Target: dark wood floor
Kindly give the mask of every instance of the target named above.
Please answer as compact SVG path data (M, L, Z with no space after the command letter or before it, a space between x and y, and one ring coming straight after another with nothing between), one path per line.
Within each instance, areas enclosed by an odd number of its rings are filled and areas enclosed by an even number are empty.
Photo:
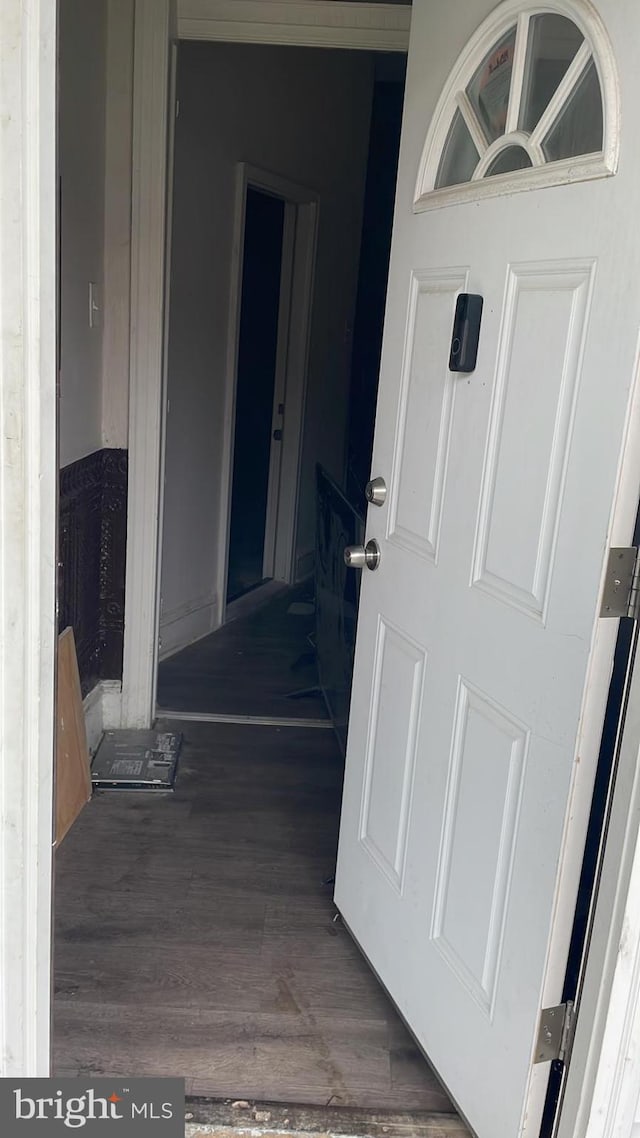
M162 662L159 667L157 699L158 707L175 711L311 719L327 719L327 711L320 692L300 698L291 698L290 693L315 687L318 681L314 653L309 640L314 628L313 613L299 615L294 606L312 599L310 588L303 586L284 591L248 615L225 624L222 628Z
M335 922L330 887L322 884L334 871L342 775L341 761L332 732L308 729L188 723L175 794L166 796L120 792L100 794L87 806L56 855L55 1068L58 1075L184 1075L191 1095L451 1112L453 1108L343 926Z

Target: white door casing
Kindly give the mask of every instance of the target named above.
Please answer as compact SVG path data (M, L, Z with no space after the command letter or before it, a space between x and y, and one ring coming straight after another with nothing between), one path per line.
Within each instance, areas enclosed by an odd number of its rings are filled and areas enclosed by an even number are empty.
M165 312L167 197L169 131L170 47L175 20L174 0L135 0L132 171L131 272L128 512L121 725L130 728L150 727L154 713L159 624L159 561L162 511L161 478L163 458L165 371L164 363L168 316Z
M0 1077L49 1075L50 1040L54 713L57 453L56 442L56 293L57 287L56 212L56 5L49 0L4 0L0 14L0 100L3 114L0 135L0 826Z
M618 107L636 107L640 93L634 59L640 23L631 1L601 0L596 6L552 0L541 8L508 0L475 32L492 7L488 0L450 3L445 22L427 0L414 6L372 473L390 485L386 505L369 508L367 535L381 544L381 567L363 580L335 899L350 928L479 1138L537 1135L549 1065L531 1067L540 1007L559 1002L615 632L598 621L599 597L637 368L640 248L633 222L640 164L633 138L622 136L618 170ZM460 51L469 55L465 83L520 12L567 14L586 32L597 61L605 109L602 169L585 171L583 160L516 172L479 185L479 193L453 187L429 202L423 159L434 112ZM447 370L457 293L480 293L484 306L477 368L470 376ZM627 517L616 521L631 537L634 509L627 500ZM524 48L516 43L514 75Z
M267 479L267 496L262 573L263 579L278 577L288 580L286 571L277 575L275 571L279 523L284 519L279 507L283 445L284 412L286 393L287 346L292 294L293 262L295 250L296 206L285 201L283 229L276 356L274 372L274 384L270 426L271 441ZM281 550L278 560L282 563L292 565L292 550ZM302 422L298 422L296 433L299 445ZM291 423L292 429L296 430L296 424ZM290 532L293 538L293 525Z
M318 226L320 206L319 197L314 191L282 182L282 192L285 199L285 223L276 373L271 430L282 430L282 442L274 442L271 451L263 576L290 583L295 580L298 498L307 384L307 376Z
M248 185L285 200L281 293L278 321L278 338L272 421L272 429L282 429L282 441L271 446L263 570L264 576L288 582L294 580L298 488L301 457L319 206L318 193L273 173L241 161L236 172L233 251L231 267L223 443L224 449L221 460L220 519L216 581L217 594L220 600L220 623L225 619L231 508L237 372L241 306L245 203ZM277 412L279 404L285 405L284 417Z

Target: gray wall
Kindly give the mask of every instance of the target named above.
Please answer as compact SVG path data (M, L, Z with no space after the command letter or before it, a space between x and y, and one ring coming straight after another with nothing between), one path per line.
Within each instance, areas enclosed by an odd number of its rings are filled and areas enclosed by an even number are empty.
M107 77L105 144L106 151L104 241L102 391L102 433L104 447L127 448L128 439L130 284L131 230L131 173L133 70L134 0L108 0Z
M163 624L189 617L189 637L204 633L216 619L215 572L220 505L220 463L236 162L244 161L310 187L320 194L319 235L304 436L297 555L304 560L314 546L314 468L320 460L338 480L343 474L351 332L356 285L374 64L369 53L245 45L188 43L180 47L178 90L180 107L176 135L169 361L169 413L167 427L164 539L162 572Z
M60 79L59 118L59 158L61 181L61 366L60 463L63 467L103 447L127 447L128 417L130 229L131 199L131 152L134 0L60 0L59 37ZM96 282L100 310L93 328L88 328L88 281Z
M95 281L102 299L104 255L105 139L107 7L107 0L61 0L59 11L60 88L59 93L59 157L61 177L61 351L60 464L64 466L100 448L102 443L102 321L94 328L88 328L88 283Z

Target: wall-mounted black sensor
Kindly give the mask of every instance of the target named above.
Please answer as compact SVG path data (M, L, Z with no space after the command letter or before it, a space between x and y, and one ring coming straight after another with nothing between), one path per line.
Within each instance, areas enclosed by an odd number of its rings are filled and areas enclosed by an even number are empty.
M479 295L461 293L457 298L452 337L449 365L449 369L454 372L469 373L475 369L477 357L483 302L483 297Z

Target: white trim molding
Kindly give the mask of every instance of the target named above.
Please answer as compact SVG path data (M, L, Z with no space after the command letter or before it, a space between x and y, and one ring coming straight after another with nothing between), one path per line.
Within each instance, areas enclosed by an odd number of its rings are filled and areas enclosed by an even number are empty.
M100 680L83 700L83 707L88 746L90 753L94 754L104 731L121 727L122 704L121 699L121 685L119 681L107 680Z
M411 18L411 4L352 3L338 0L178 0L178 38L184 40L226 41L333 48L406 52L408 48Z
M129 476L123 672L123 726L131 728L149 727L153 716L158 635L157 579L160 503L160 478L163 384L165 276L168 149L168 109L170 81L171 0L135 0L132 184L132 217L129 442Z
M0 17L0 510L0 876L0 1077L49 1075L50 1039L54 712L57 452L56 447L56 4L49 0L3 0Z
M264 576L291 583L295 574L294 562L297 528L298 498L307 385L308 355L312 318L316 250L320 203L316 192L269 171L239 161L236 168L234 218L227 338L223 442L220 483L220 517L217 548L216 587L219 600L218 621L225 624L232 494L238 355L241 312L245 214L247 188L252 187L281 198L285 204L283 247L283 276L279 314L278 351L274 398L285 405L283 438L279 466L274 477L272 456L269 473L269 506L265 526L265 545L271 544L271 564L265 567Z
M560 1134L578 1138L633 1138L640 1087L640 841L638 833L640 810L640 666L636 655L622 736L617 781L603 865L600 906L603 910L598 928L598 910L587 967L585 986L588 1030L582 1040L575 1036L579 1074L585 1071L585 1076L567 1087L568 1119L561 1118Z
M218 628L220 623L218 597L214 591L187 602L168 612L160 615L159 660L166 659L187 646L205 637Z

